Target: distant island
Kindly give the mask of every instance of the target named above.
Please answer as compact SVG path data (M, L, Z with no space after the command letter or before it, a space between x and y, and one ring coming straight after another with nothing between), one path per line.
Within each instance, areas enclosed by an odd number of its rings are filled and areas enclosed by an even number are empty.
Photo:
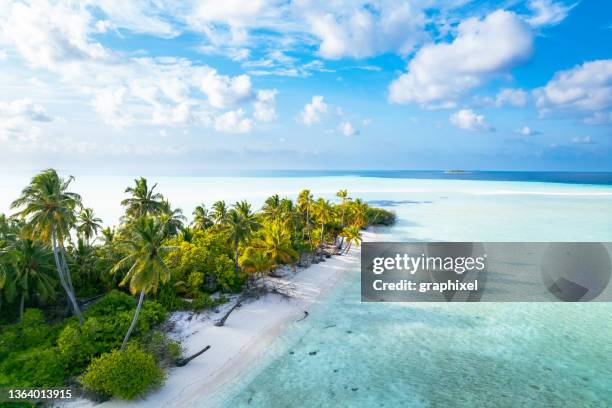
M443 172L446 174L457 174L468 173L467 171L458 169L450 169L452 170L447 170Z

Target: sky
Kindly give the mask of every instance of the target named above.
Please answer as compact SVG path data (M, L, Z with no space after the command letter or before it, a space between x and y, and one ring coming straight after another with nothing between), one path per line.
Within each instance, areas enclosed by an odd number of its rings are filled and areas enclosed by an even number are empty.
M589 0L527 0L523 1L415 0L133 0L47 0L0 2L0 172L50 168L129 172L222 169L446 169L612 171L612 2Z

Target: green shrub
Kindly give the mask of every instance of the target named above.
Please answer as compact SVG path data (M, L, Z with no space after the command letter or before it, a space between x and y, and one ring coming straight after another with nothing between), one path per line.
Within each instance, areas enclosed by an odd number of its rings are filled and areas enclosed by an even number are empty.
M394 224L396 220L396 213L380 208L374 207L370 207L367 211L367 217L371 225L378 225L389 226Z
M43 345L51 346L55 338L53 326L44 323L44 314L38 309L26 309L22 321L5 327L0 336L0 361L2 361L8 354Z
M57 342L60 351L66 360L70 362L73 373L79 372L89 363L91 359L115 348L121 344L124 337L134 316L135 309L117 312L103 317L88 317L83 325L72 324L66 326L60 334ZM133 336L135 338L149 333L153 327L161 323L165 320L166 313L164 308L156 302L147 301L143 305ZM127 304L123 298L120 302L111 301L116 306L121 303ZM119 299L124 295L120 294Z
M162 285L156 297L156 301L163 306L166 310L170 311L174 311L181 310L188 308L188 303L181 297L177 293L173 285L171 284Z
M122 399L129 400L143 394L152 388L162 383L164 376L163 370L157 364L153 356L131 343L125 351L116 350L105 354L93 360L81 378L82 383L86 389L106 395Z
M182 347L180 343L172 339L166 334L160 331L154 331L146 338L142 346L145 351L153 355L158 363L164 366L173 366L178 359L182 356Z
M90 307L86 312L87 316L109 316L124 311L129 311L136 308L137 302L135 298L125 293L116 290L112 290L99 301Z
M215 268L214 272L215 280L219 288L226 292L235 292L240 291L246 280L246 274L242 272L236 275L234 261L224 254L219 256L215 260Z
M58 351L55 347L51 348L45 347L38 347L22 352L10 354L10 357L3 362L0 368L8 382L7 384L0 384L0 386L23 387L55 387L63 385L67 373L68 363Z

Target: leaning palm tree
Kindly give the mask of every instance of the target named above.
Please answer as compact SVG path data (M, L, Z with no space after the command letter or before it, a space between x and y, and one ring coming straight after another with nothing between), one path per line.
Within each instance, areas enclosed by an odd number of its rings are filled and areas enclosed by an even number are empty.
M353 243L357 248L363 240L361 233L361 229L358 225L353 225L344 228L340 234L344 238L345 238L348 243L344 250L345 253L348 253Z
M87 245L90 245L90 241L97 233L102 227L102 220L94 215L93 209L89 208L83 208L78 215L77 233L84 238Z
M128 217L135 218L150 215L156 215L160 213L162 208L162 194L153 192L158 184L154 184L149 190L147 180L141 176L140 178L134 180L135 184L134 187L128 187L125 191L125 193L129 193L132 197L122 200L121 205L126 207L126 213Z
M70 238L70 232L76 223L76 210L81 207L81 198L78 194L67 191L74 178L71 176L66 179L60 178L55 170L47 169L32 178L30 183L22 192L20 197L11 204L11 208L22 208L16 215L27 221L26 229L31 236L43 241L51 243L60 284L66 293L75 315L82 324L84 320L77 301L66 257L64 242Z
M23 318L25 301L33 296L35 296L42 300L46 300L54 295L55 282L51 276L53 257L51 252L46 245L39 241L36 241L27 238L18 240L9 248L14 251L16 255L14 282L16 290L20 296L20 318Z
M122 343L121 350L125 349L130 336L138 320L145 294L151 292L156 292L160 284L166 283L170 277L170 271L164 262L164 256L176 248L163 245L163 241L166 237L166 227L163 221L149 217L139 217L131 226L130 235L119 243L120 248L124 249L127 255L119 261L112 267L110 272L114 274L121 270L129 268L119 286L129 285L130 293L135 294L140 292L138 304L131 324Z
M214 223L210 215L208 210L204 204L196 206L193 212L193 220L191 225L195 229L200 230L204 230L212 226Z

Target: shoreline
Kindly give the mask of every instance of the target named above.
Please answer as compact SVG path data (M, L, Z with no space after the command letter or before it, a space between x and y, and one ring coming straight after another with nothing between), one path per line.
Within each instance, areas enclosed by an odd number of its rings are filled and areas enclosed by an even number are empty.
M210 310L199 314L184 312L175 312L170 319L175 325L169 335L181 340L185 355L191 355L207 345L212 346L209 350L183 367L173 367L169 369L164 385L148 394L143 399L132 401L111 400L101 404L87 403L83 400L71 406L124 407L181 407L194 406L205 397L221 397L215 394L241 373L247 370L256 359L265 349L292 320L297 319L324 295L336 287L344 274L359 268L360 248L352 247L349 253L329 258L324 262L313 264L283 278L274 278L280 283L292 285L292 298L286 298L278 294L271 293L256 299L246 302L232 313L222 328L213 325L234 302L229 302L219 309L217 314ZM370 231L363 231L364 241L375 240L376 234Z

